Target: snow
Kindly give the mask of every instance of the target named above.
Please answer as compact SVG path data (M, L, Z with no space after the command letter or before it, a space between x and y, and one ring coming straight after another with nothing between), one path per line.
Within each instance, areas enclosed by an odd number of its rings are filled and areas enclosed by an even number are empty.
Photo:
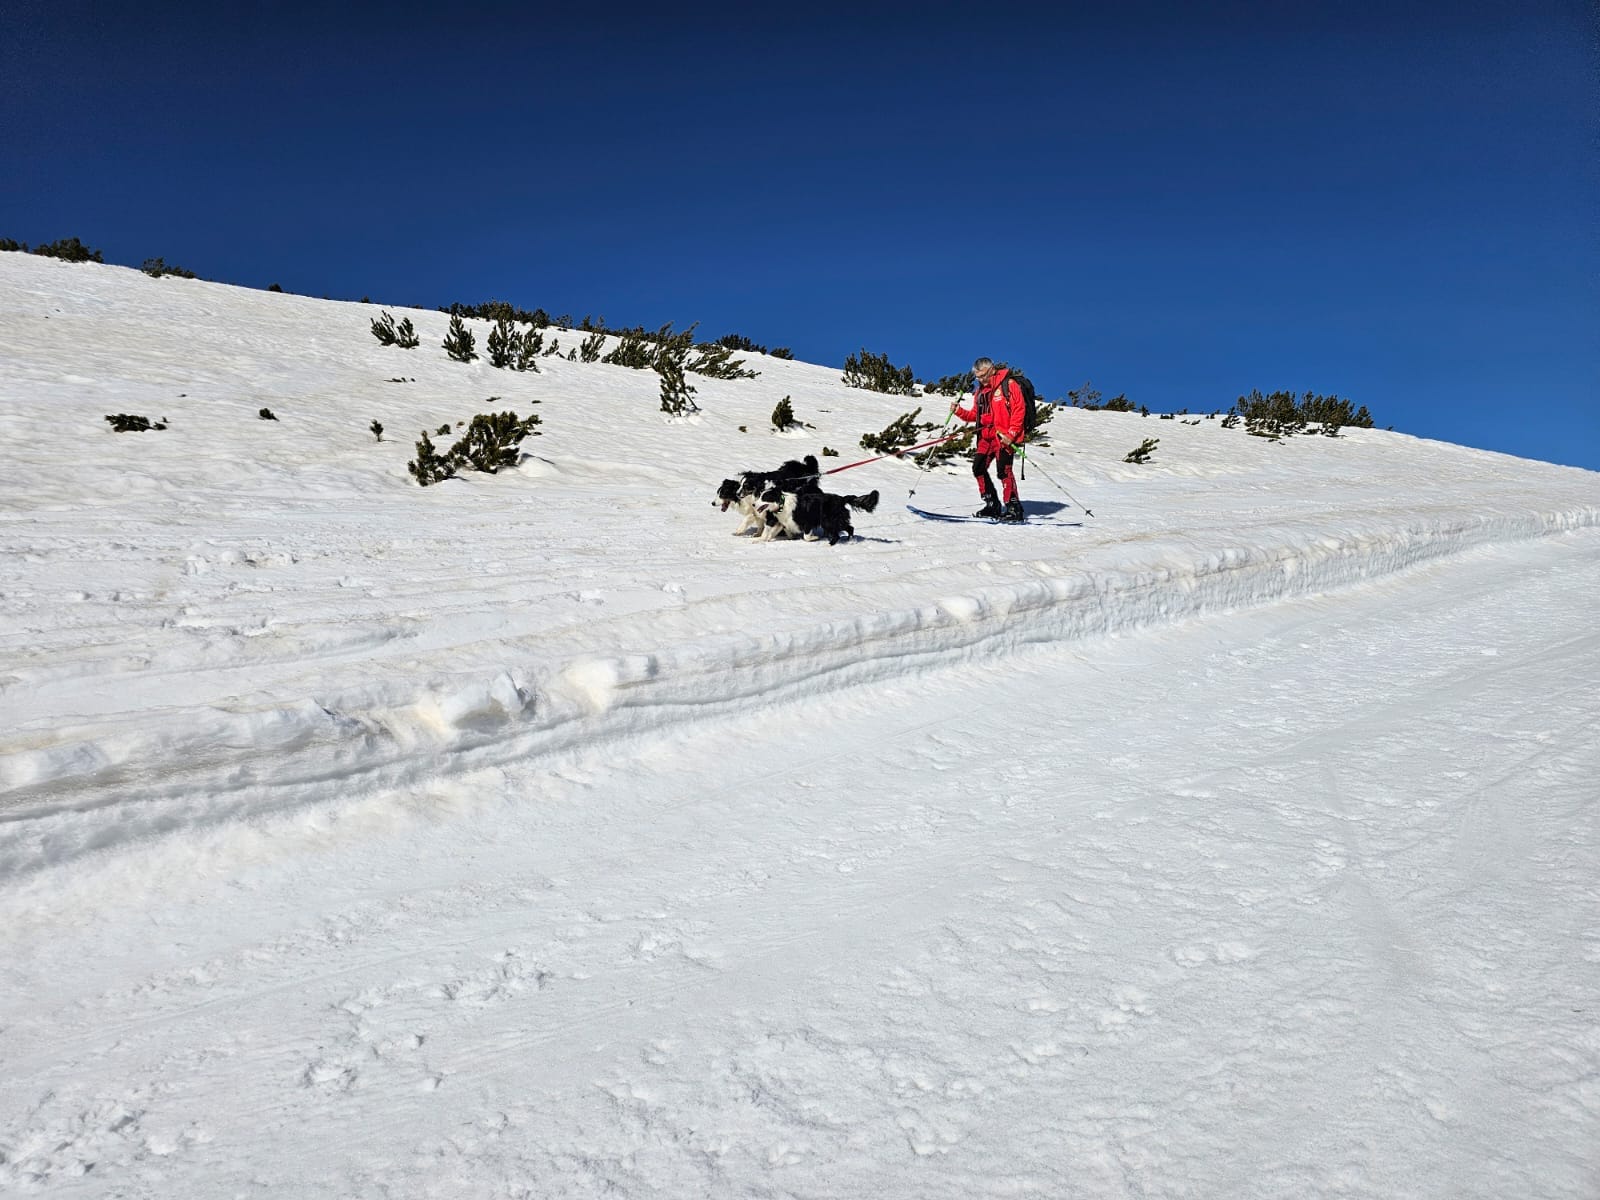
M1600 795L1600 476L1374 429L1270 444L1219 424L1062 410L1022 489L1040 524L1018 528L922 521L903 506L970 512L977 493L963 466L923 474L889 459L824 482L883 500L850 544L754 541L710 502L721 477L831 447L855 462L859 439L919 402L938 421L945 404L845 389L836 369L747 355L757 380L692 380L702 412L676 421L659 414L654 373L545 358L537 375L448 360L444 314L410 310L421 348L381 348L366 329L380 309L0 253L0 555L0 1191L77 1196L1593 1196L1600 1193ZM404 470L418 431L506 407L544 420L516 469L419 489ZM168 431L114 435L102 415L169 417ZM779 435L767 416L784 395L812 429ZM1121 462L1145 436L1162 439L1149 465Z

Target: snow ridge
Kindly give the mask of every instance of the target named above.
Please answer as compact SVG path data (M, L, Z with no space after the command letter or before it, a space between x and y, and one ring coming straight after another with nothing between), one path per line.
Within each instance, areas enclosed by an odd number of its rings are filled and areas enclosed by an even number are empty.
M1027 645L1117 634L1359 585L1474 549L1600 525L1600 505L1516 517L1446 518L1337 536L1309 531L1275 544L1252 543L1188 554L1168 544L1129 557L1136 543L1115 544L1098 555L1126 563L1067 567L1056 576L956 593L917 607L859 614L780 632L702 638L644 653L581 655L560 662L509 661L491 674L458 677L407 692L407 682L247 711L181 709L160 721L106 731L87 726L51 746L16 752L1 761L0 872L19 876L76 852L200 823L313 805L649 733L756 704L766 704L1014 652ZM95 817L96 836L63 839L47 815L88 814L112 808L115 821Z

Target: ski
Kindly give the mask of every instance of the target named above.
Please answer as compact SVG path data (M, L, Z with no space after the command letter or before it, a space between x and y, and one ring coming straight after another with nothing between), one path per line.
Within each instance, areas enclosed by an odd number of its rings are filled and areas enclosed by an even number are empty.
M1020 524L1046 524L1055 525L1078 524L1077 522L1066 522L1049 515L1025 515L1024 522L1005 522L998 519L972 515L940 513L929 511L907 504L907 510L918 517L923 519L941 522L972 523L983 523L993 525Z

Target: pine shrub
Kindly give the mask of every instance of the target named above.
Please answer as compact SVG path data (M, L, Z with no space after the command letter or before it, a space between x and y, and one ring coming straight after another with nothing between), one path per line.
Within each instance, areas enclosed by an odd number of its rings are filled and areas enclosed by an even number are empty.
M928 393L954 397L967 394L975 390L976 378L970 370L962 374L947 375L928 385L925 389Z
M170 276L189 279L197 278L195 273L179 266L165 264L164 259L160 257L146 259L141 268L144 273L154 278L160 278L164 276Z
M760 373L747 369L743 360L732 358L733 350L726 346L714 343L695 346L695 356L686 363L688 371L710 378L729 380L756 378Z
M540 331L530 328L519 333L516 342L516 352L513 364L514 369L520 372L531 371L537 373L541 370L536 362L544 338Z
M580 361L587 363L593 363L599 360L605 345L606 336L604 332L596 332L584 339L579 348Z
M696 389L687 382L684 370L684 357L681 351L673 352L664 347L655 356L655 368L660 378L661 412L676 416L699 410L693 398Z
M1068 391L1068 399L1073 407L1078 407L1098 411L1102 394L1087 380L1081 387Z
M791 350L787 347L775 347L769 352L769 356L775 358L783 360L793 360L794 356Z
M878 454L898 454L920 440L923 433L935 430L941 427L930 423L918 423L916 419L922 410L918 407L910 412L901 414L879 433L863 435L859 442L863 448Z
M889 394L916 395L915 375L910 366L895 368L886 355L875 355L863 348L858 355L850 355L845 362L842 381L848 386Z
M820 452L822 457L839 457L839 452L838 451L826 446L823 446Z
M486 347L491 365L499 369L504 369L513 363L520 337L509 319L503 317L497 320L486 341Z
M656 365L656 352L641 327L622 331L618 345L600 359L603 363L637 369L648 369Z
M112 427L114 432L139 432L155 430L164 430L168 427L166 421L152 422L146 417L139 415L120 413L118 414L106 414L104 418Z
M1143 464L1147 462L1159 443L1159 439L1145 438L1139 446L1129 452L1123 462L1134 464Z
M27 253L29 250L27 243L8 238L0 238L0 252L18 252Z
M409 317L405 317L400 322L397 329L394 343L398 348L411 349L419 346L420 340Z
M791 397L787 395L777 403L771 415L771 422L774 428L780 432L799 425L792 408Z
M258 419L265 420L276 421L278 419L268 407L262 407L258 413Z
M369 426L369 430L374 434L376 440L380 442L382 441L384 427L380 422L374 419Z
M417 458L408 462L408 470L422 487L456 476L458 471L470 468L492 474L516 464L521 441L528 436L540 436L536 427L542 420L534 413L520 420L512 410L505 412L475 415L463 435L442 455L434 445L427 431L423 431L416 445ZM446 422L437 429L437 436L447 436L452 428Z
M451 455L438 453L427 432L423 431L416 445L417 458L408 462L408 470L421 486L425 487L453 477L456 472L457 463Z
M91 249L83 245L77 236L34 247L32 254L55 258L68 262L86 262L103 263L102 251L95 249Z
M392 316L385 310L379 319L373 319L370 324L372 334L383 346L393 346L398 340L398 333Z
M462 362L469 362L478 357L474 350L475 342L474 335L464 325L459 315L452 315L448 332L443 341L443 346L450 358Z

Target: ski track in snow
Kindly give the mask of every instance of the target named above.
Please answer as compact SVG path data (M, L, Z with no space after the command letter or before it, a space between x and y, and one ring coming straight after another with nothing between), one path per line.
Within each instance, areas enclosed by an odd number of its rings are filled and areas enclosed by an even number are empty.
M709 498L722 474L854 441L916 402L844 390L834 370L755 357L759 381L697 381L706 412L685 423L625 416L654 409L651 374L553 360L526 378L443 358L443 315L415 312L422 350L382 350L365 332L377 310L0 254L0 394L17 426L0 489L0 891L0 1189L68 1195L543 1196L1589 1196L1600 1192L1600 892L1595 832L1600 489L1596 475L1370 431L1269 447L1236 431L1161 422L1165 466L1117 462L1151 427L1124 414L1060 413L1044 466L1101 514L1075 529L944 528L893 510L897 487L969 498L965 469L927 478L894 461L858 469L888 499L849 546L737 541ZM545 428L516 472L423 490L403 474L414 429L537 398ZM784 394L818 429L802 438L751 433ZM166 434L84 433L118 410L173 418ZM1027 715L1015 737L994 727L1007 705ZM1029 472L1029 501L1052 497L1042 472Z

